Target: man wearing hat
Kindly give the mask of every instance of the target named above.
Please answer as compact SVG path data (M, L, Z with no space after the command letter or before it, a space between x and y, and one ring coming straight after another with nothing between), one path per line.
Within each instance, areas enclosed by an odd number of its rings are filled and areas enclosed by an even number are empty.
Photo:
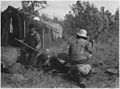
M76 35L76 40L75 41L70 43L69 50L70 62L73 67L75 65L83 75L85 75L89 74L92 68L91 67L88 62L90 62L87 60L89 60L92 54L93 48L89 41L88 42L87 31L85 29L81 29Z

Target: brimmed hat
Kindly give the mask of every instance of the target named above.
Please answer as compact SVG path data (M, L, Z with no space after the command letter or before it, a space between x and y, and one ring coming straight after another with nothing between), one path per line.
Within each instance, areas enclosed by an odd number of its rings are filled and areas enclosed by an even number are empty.
M40 21L39 17L34 17L34 20Z
M83 37L87 37L87 31L85 29L81 29L77 34L76 32L77 35Z

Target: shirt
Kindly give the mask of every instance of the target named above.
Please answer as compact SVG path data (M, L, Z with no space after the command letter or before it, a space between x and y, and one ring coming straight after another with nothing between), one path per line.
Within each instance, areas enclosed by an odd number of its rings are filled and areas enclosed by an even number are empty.
M69 55L71 59L71 61L77 61L85 59L88 59L90 55L91 53L92 55L92 47L89 42L88 40L82 39L78 39L70 43L69 51Z
M41 41L39 33L36 31L32 32L34 33L29 34L26 38L25 42L30 46L34 48L36 48L37 45L42 43L41 42Z

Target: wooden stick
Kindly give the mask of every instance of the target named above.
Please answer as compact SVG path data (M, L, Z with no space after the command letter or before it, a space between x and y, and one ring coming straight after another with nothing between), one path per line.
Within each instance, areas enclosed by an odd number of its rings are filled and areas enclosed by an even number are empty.
M51 29L49 29L49 34L50 46L51 48Z
M19 34L20 40L22 38L21 33L22 29L21 25L21 21L20 14L19 13L18 18L19 30Z
M8 44L8 30L6 33L6 41L5 46L9 45Z
M3 29L2 38L3 39L5 33L5 29Z
M23 41L20 40L15 38L15 40L27 47L35 51L35 52L39 52L37 50L23 42Z
M44 26L43 28L43 50L44 48Z
M24 19L24 39L26 36L26 24Z

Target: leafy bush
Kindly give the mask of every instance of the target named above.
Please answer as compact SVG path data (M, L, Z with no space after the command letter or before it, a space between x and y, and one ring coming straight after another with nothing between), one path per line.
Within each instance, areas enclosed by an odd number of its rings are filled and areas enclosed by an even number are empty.
M101 7L99 12L98 8L95 5L85 1L77 1L75 5L74 3L71 7L72 12L71 10L68 14L66 14L64 22L64 32L70 34L70 35L74 35L78 30L78 28L80 29L82 28L87 30L88 32L88 34L91 38L92 39L98 40L100 34L106 33L107 34L112 33L114 33L112 32L117 33L119 29L118 27L119 21L118 23L119 17L119 11L117 8L115 15L112 15L110 11L109 13L109 10L106 10L105 12L105 7Z

